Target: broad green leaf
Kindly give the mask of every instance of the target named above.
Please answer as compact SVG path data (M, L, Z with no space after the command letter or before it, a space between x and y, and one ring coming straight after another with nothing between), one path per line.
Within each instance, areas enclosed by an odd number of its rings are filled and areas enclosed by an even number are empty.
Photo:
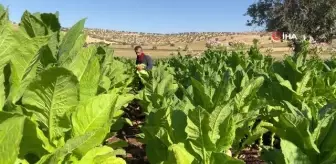
M311 71L308 71L303 77L301 81L297 83L297 85L296 94L300 96L304 96L302 95L307 91L312 89L308 87L307 86L307 85L311 77L311 73L312 75Z
M102 76L100 82L99 81L99 86L103 88L105 91L105 92L108 91L111 85L111 83L110 79L106 76L104 76L106 75Z
M265 161L266 162L276 164L286 164L285 159L282 152L280 151L282 150L276 149L275 149L272 147L263 146L263 148L261 154L261 159Z
M160 163L167 159L168 155L168 151L167 146L160 141L161 140L157 138L153 138L155 139L148 140L148 144L146 146L146 154L150 163ZM145 132L145 137L147 137L146 133Z
M148 77L140 77L145 85L145 89L141 90L139 94L139 95L144 96L139 99L143 99L145 101L151 101L155 107L156 108L162 107L163 106L166 99L172 97L175 93L178 88L178 86L175 81L173 75L169 72L165 70L165 67L160 67L158 68L153 68L153 69L150 74L152 76ZM146 109L149 110L151 109Z
M18 159L20 158L16 159L16 160L14 164L29 164L29 162L28 161L24 159Z
M282 139L281 142L282 152L284 156L286 164L311 164L311 162L306 154L303 153L299 148L289 141Z
M173 144L173 141L172 141L168 130L164 128L166 128L167 127L151 126L146 126L142 128L142 130L145 134L146 138L151 144L152 140L159 139L160 143L167 147Z
M294 93L296 93L293 89L291 84L288 80L284 80L279 74L275 73L276 78L280 83L280 85L286 88Z
M88 63L89 63L91 58L95 55L96 51L96 47L94 46L90 46L86 48L82 47L78 47L77 52L76 54L73 54L73 58L69 59L68 60L66 63L62 63L61 66L66 68L72 71L76 77L78 77L79 81L81 79L84 73L88 67Z
M217 141L216 144L216 148L218 152L225 151L229 150L229 149L233 143L233 140L234 142L236 136L235 133L237 126L236 128L235 122L232 116L233 115L229 115L219 126L219 133L220 137Z
M209 115L203 108L199 107L196 108L192 110L189 110L188 117L188 121L186 131L188 135L188 139L193 150L196 154L198 154L203 161L208 161L210 157L207 151L214 151L215 149L215 145L211 141L209 134L210 130L209 121Z
M244 72L240 85L240 88L244 88L247 84L248 86L249 79L248 75Z
M83 50L83 45L84 45L86 40L87 34L81 33L73 46L70 51L66 53L60 57L59 56L58 63L59 65L65 67L69 66L73 62L80 52L81 51Z
M128 147L128 142L127 142L124 140L116 138L114 138L111 142L111 140L107 143L107 147L108 146L114 149L124 147Z
M17 42L16 37L12 36L15 35L12 33L14 33L9 23L7 23L5 24L0 26L0 65L1 73L7 62L8 64L10 60L13 54L13 53L17 47L14 47L19 45L15 43Z
M45 51L41 54L43 54L41 57L41 62L42 62L44 66L46 66L51 63L56 63L57 59L57 55L60 38L60 32L61 26L58 19L58 12L54 13L56 14L49 13L45 13L39 14L41 13L36 13L35 16L42 20L48 30L48 34L51 34L51 37L48 43L48 46L46 46Z
M6 8L1 4L0 5L0 26L3 26L4 24L8 24L9 20L9 14L8 9L4 9Z
M3 105L4 107L6 97L5 96L5 86L4 84L5 80L4 69L6 65L7 64L8 64L12 56L12 54L15 49L15 48L13 45L15 41L13 35L13 31L12 31L9 23L7 23L3 25L0 25L0 111L2 111ZM0 11L0 15L1 17L1 13Z
M5 77L2 71L4 71L0 69L1 73L0 71L0 111L2 111L3 105L4 107L6 97L4 96L6 96L5 93L5 84L4 86L5 81Z
M42 52L41 53L41 62L45 68L46 67L52 63L56 63L57 59L57 55L60 38L60 31L61 27L58 18L57 13L54 14L50 13L34 13L33 16L37 19L38 19L42 22L43 22L45 29L45 33L49 35L51 35L51 37L49 41L47 46L44 47Z
M336 120L333 119L333 120L329 122L328 131L326 131L327 129L323 129L322 133L325 133L325 138L324 136L323 141L319 146L321 151L332 151L336 149L336 142L334 138L336 137ZM335 118L336 116L332 117Z
M1 3L0 6L0 14L4 14L2 13L6 12L5 8Z
M9 118L16 116L18 114L10 112L0 111L0 123L1 123Z
M112 90L108 93L113 96L112 97L111 100L113 101L112 108L115 110L112 110L110 115L111 119L115 119L120 117L123 114L122 107L126 107L133 99L134 101L134 96L133 94L129 94L123 93L121 94L117 92L114 91L116 90Z
M165 160L165 163L170 164L190 164L194 161L194 157L186 150L183 144L174 144L168 147L168 158L166 162Z
M322 144L330 131L330 129L333 123L334 118L335 118L333 114L327 114L319 120L317 124L315 130L314 128L313 139L317 141L315 141L317 145L322 145Z
M223 153L212 153L211 155L210 164L227 164L225 163L230 164L244 164L244 161L236 159L227 155Z
M112 105L113 105L113 100L114 102L112 95L108 94L101 94L103 95L96 96L80 103L77 107L76 111L73 113L72 118L73 135L78 136L86 133L87 132L93 131L100 128L105 125L109 121L112 110L115 110Z
M323 154L323 158L320 160L321 164L328 164L333 162L336 161L336 147L335 145L334 149L328 152Z
M84 27L84 26L86 19L81 19L83 20L78 21L75 25L71 27L69 31L67 31L64 37L61 42L58 54L59 63L64 63L70 58L72 58L72 56L70 53L71 50L75 47L76 43L82 43L81 38L78 42L78 40L82 34ZM78 45L82 47L84 45ZM85 38L84 39L85 41Z
M170 135L169 130L165 129L170 125L166 121L171 118L169 118L170 108L166 109L168 110L158 110L158 111L154 113L155 112L150 113L148 117L147 118L147 123L145 126L141 127L142 132L143 132L145 137L144 139L144 143L146 143L146 154L148 157L150 163L160 163L166 160L168 155L168 147L173 144L174 144L172 140Z
M321 158L320 162L324 164L326 164L336 160L336 147L335 140L333 140L335 133L336 123L335 119L336 115L336 112L333 107L330 107L326 106L328 107L321 110L320 111L320 119L318 122L317 126L314 131L313 135L316 143L319 147L321 152L323 152L323 156Z
M80 100L82 101L87 99L95 95L96 95L98 89L98 85L100 77L100 67L99 62L96 56L95 55L96 51L96 47L95 46L91 46L87 48L81 48L78 52L74 57L72 61L68 63L65 63L63 66L74 73L78 79L80 83Z
M53 154L48 154L46 155L45 155L39 159L40 160L35 163L37 164L43 164L48 163Z
M53 144L57 145L57 141L63 136L65 131L67 131L70 126L70 122L66 119L66 113L77 105L79 100L79 88L77 78L69 71L63 68L54 67L47 70L41 73L40 77L38 78L32 83L24 94L22 100L22 102L26 108L34 112L42 126L48 128L48 138Z
M106 146L101 146L103 147L98 147L94 148L87 152L79 162L78 164L92 164L94 163L94 159L98 156L100 155L104 155L106 154L115 151L111 148Z
M233 80L231 76L231 74L232 72L227 71L224 76L221 83L220 83L218 88L216 89L214 94L212 100L215 106L221 105L221 102L229 101L231 94L235 88L234 83L233 85Z
M233 110L232 107L232 103L229 103L224 106L220 106L216 107L212 113L210 114L209 121L209 125L211 129L210 133L209 133L211 141L214 143L217 143L217 149L221 151L227 150L231 146L235 135L235 131L233 127L233 123L231 119Z
M73 153L77 156L80 157L84 156L89 150L93 148L103 144L103 142L107 135L110 131L110 125L108 121L106 124L101 127L101 128L94 131L91 131L84 134L85 135L89 133L95 133L92 135L90 135L90 137L86 139L85 144L80 145L75 149Z
M58 39L59 34L60 33L56 32L52 34L47 45L48 46L43 47L41 54L41 58L40 60L44 67L48 67L51 64L53 64L57 62L57 58L56 57L58 49L58 47L59 37Z
M0 26L0 47L1 51L0 52L0 111L1 111L3 106L5 103L5 88L4 84L5 80L4 73L4 68L9 62L11 58L12 53L14 49L12 45L14 40L12 34L13 36L13 32L9 23L6 23ZM0 10L0 17L2 11ZM3 10L3 12L8 12L4 10ZM2 6L0 5L0 8L4 6Z
M161 80L159 84L156 89L156 93L160 95L170 95L171 94L170 93L175 93L178 87L179 86L175 83L174 78L174 76L170 75L171 76L167 76L162 79ZM168 93L169 93L169 94L166 94Z
M82 77L81 76L80 85L80 99L83 100L87 99L97 94L98 90L99 81L100 77L100 67L98 59L96 56L93 56L89 62Z
M247 84L245 86L236 96L234 100L237 106L238 110L241 110L241 107L243 107L245 103L245 99L249 96L253 95L252 94L257 92L257 91L262 85L264 81L264 79L263 77L259 77L252 80Z
M39 36L43 36L48 35L48 30L46 26L43 22L42 20L35 16L30 13L31 12L25 11L21 18L20 26L22 30L23 30L32 38Z
M21 116L14 115L14 116L9 118L1 123L0 126L0 159L1 163L10 164L14 163L19 155L20 145L22 139L24 126L25 117Z
M62 162L66 156L72 153L74 153L77 155L82 156L91 149L99 145L97 143L101 141L103 139L96 138L97 134L101 134L101 132L106 130L106 128L102 128L95 131L90 132L86 133L83 135L72 138L67 141L64 146L59 148L51 154L50 154L43 156L37 164L51 163L55 163ZM78 150L79 152L81 150L85 150L85 152L81 152L84 154L78 154Z
M290 113L291 113L298 116L303 117L304 117L304 114L297 108L289 102L288 101L284 101L284 103L286 107L286 108L289 112Z
M193 89L193 95L194 93L193 100L195 105L199 105L203 107L204 109L209 110L212 108L213 104L212 104L210 96L209 96L207 91L202 84L202 83L193 78L191 78L191 82Z
M54 13L55 14L51 13L34 13L33 15L37 18L42 21L47 28L49 33L53 32L57 32L61 30L61 27L58 16L58 12Z
M272 124L262 121L261 123L257 125L254 129L251 130L251 135L249 135L247 139L242 143L242 146L249 145L251 145L264 134L269 131L267 130L269 129L267 129L262 126L272 126Z
M170 126L172 129L171 135L173 135L172 139L174 143L176 143L185 142L185 141L187 138L187 134L185 131L185 129L187 125L187 115L181 110L173 110L171 114L171 117L166 119L169 120L170 124ZM171 119L171 122L170 120L168 119Z
M11 86L10 91L8 98L8 101L14 104L20 99L29 84L35 77L36 73L37 63L40 57L40 51L41 47L47 44L49 38L48 36L44 37L38 37L30 38L25 34L21 31L17 31L14 35L13 48L15 48L15 52L12 53L11 68L11 73L10 82Z
M126 164L126 161L119 157L116 157L114 152L113 152L111 153L110 153L102 155L97 156L94 160L94 164Z
M64 162L65 161L68 163L79 163L79 161L78 157L74 156L76 155L70 154L72 155L68 155L64 158Z
M50 144L48 138L44 135L43 131L38 128L38 125L31 120L27 118L25 121L25 124L23 132L23 137L20 146L20 155L25 155L29 153L37 155L38 157L42 157L43 155L48 154L54 151L56 149L51 145Z
M265 129L266 128L276 133L278 136L291 142L294 144L306 154L309 156L309 157L319 153L319 150L313 140L313 137L309 130L309 123L307 119L294 114L284 113L285 114L281 114L279 118L279 122L274 123L274 127L265 126Z

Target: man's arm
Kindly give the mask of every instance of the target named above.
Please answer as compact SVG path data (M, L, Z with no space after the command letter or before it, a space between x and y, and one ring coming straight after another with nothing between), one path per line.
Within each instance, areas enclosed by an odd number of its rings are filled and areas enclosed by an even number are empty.
M147 71L151 70L153 66L153 62L150 56L145 56L147 57L146 61L147 59L147 64L146 69Z

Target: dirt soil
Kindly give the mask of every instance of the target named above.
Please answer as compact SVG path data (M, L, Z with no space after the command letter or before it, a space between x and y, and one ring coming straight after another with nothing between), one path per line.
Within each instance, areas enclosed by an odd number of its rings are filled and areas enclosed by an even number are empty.
M260 159L259 150L259 149L253 147L251 148L247 148L243 150L242 151L239 156L239 159L244 160L246 164L266 164L266 162L265 162Z
M134 126L127 125L125 124L123 128L119 131L118 138L124 138L127 143L128 141L128 146L129 147L125 148L127 154L126 159L125 159L128 164L149 164L148 160L147 160L145 144L142 143L136 135L141 133L140 126L144 124L145 118L145 117L136 101L132 101L125 110L124 118L125 117L129 119L130 119L133 125Z
M127 154L124 158L128 164L149 164L149 162L146 155L146 145L141 142L137 135L141 133L140 126L144 124L145 120L145 116L142 112L139 105L138 105L136 101L132 101L125 110L124 118L125 117L129 119L130 119L133 125L134 126L127 125L125 124L123 128L119 131L116 137L116 138L124 140L128 143L128 147L125 148ZM246 164L266 164L259 157L259 152L258 148L252 147L244 150L240 153L239 158L239 159L244 160Z

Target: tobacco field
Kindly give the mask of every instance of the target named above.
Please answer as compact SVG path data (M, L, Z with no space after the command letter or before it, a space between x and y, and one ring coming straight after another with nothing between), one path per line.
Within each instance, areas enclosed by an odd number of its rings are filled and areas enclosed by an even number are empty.
M178 55L167 59L155 60L155 65L151 71L135 71L135 60L113 57L113 49L97 45L85 45L86 34L83 32L86 19L80 20L65 33L61 32L58 13L36 13L24 12L18 28L14 28L8 17L8 9L0 6L0 124L0 164L54 164L58 163L99 164L147 163L156 164L233 164L256 163L289 164L332 164L336 162L336 57L325 60L309 54L305 44L301 52L285 57L280 61L260 53L256 45L252 46L248 51L229 51L221 49L209 49L198 58ZM255 152L255 162L245 158L250 153ZM145 87L138 91L139 80Z

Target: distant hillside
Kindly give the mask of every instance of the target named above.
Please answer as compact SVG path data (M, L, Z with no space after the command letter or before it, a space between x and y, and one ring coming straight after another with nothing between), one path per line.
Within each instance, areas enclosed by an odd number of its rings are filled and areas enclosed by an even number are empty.
M144 45L142 46L151 45L164 46L168 45L172 45L178 43L185 43L189 44L202 41L206 41L215 38L221 37L225 37L239 35L260 35L259 33L245 32L246 33L224 32L191 32L177 33L167 34L151 33L137 32L121 31L101 29L85 29L85 32L89 35L90 39L88 42L92 41L93 42L104 42L117 45ZM62 31L67 31L69 28L63 28Z

